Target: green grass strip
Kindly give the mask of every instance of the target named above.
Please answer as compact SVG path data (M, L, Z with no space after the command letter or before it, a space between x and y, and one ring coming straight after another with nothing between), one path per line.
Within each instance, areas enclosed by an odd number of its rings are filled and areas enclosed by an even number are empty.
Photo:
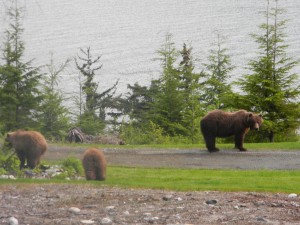
M300 193L300 170L295 171L267 170L215 170L193 169L162 169L132 168L109 167L108 170L108 177L109 177L105 183L110 185L124 187L146 188L163 189L181 191L202 191L206 190L227 191L252 191L275 192L284 192L288 193L293 192Z
M81 184L92 184L101 187L102 185L109 186L114 186L126 188L135 188L158 189L180 191L244 191L290 193L300 193L300 170L287 171L279 170L218 170L196 169L162 169L119 167L107 167L107 179L103 182L79 180L65 181L67 180L48 180L26 179L8 180L0 179L0 185L7 184L21 183L38 184L50 183Z

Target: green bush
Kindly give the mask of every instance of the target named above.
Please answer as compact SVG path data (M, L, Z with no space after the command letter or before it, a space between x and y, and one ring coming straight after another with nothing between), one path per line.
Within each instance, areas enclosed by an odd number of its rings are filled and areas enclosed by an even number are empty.
M84 170L81 162L82 161L77 158L73 157L70 157L62 161L62 167L64 171L64 173L60 175L59 176L63 177L61 178L71 177L82 176L84 174Z

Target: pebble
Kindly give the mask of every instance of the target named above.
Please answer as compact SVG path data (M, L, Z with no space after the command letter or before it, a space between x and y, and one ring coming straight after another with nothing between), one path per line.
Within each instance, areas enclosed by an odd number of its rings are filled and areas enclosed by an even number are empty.
M75 207L71 207L71 209L70 207L68 211L74 213L79 213L81 210L80 209Z
M112 224L112 220L110 218L106 217L101 220L101 224Z
M107 205L106 210L111 210L115 209L115 206L108 206Z
M292 193L288 195L288 198L296 198L298 195L294 193Z
M211 200L207 200L206 203L206 204L210 205L214 205L217 204L217 200L213 200L215 199Z
M165 201L168 201L172 199L174 197L171 195L167 195L163 197L164 202Z
M9 220L9 225L18 225L19 224L17 219L14 217L10 217Z

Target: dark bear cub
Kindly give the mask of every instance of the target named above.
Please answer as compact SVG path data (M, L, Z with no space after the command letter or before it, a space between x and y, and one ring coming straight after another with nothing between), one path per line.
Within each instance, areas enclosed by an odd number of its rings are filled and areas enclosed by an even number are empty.
M18 157L20 161L20 169L23 169L25 166L25 162L27 162L27 166L32 169L36 167L39 164L41 156L46 152L47 148L47 143L44 137L41 133L34 131L25 131L19 130L14 132L8 133L6 138L5 141L8 142L10 147L14 148Z
M224 137L235 136L235 147L242 151L247 151L243 146L244 140L246 133L250 130L258 130L261 125L262 125L263 121L262 116L249 112L242 110L235 112L225 112L221 110L215 110L210 112L201 120L200 124L202 133L204 137L208 151L213 152L220 151L216 148L215 141L216 137Z
M106 161L105 157L103 153L100 149L92 148L88 149L84 152L82 163L85 171L85 176L87 180L98 180L100 181L105 180L106 176Z

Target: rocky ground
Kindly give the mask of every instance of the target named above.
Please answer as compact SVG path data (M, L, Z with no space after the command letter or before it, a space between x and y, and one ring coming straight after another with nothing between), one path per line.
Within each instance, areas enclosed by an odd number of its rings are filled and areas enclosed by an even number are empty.
M244 192L179 192L156 190L132 189L125 189L113 187L87 185L55 184L44 185L36 184L0 185L0 224L28 224L32 225L51 224L160 224L207 224L211 225L220 224L283 224L300 224L300 199L298 195L262 193ZM108 162L112 165L151 166L199 168L209 165L219 165L219 167L231 168L249 169L252 164L252 169L263 168L270 168L289 169L299 166L298 152L282 152L278 153L250 151L244 154L236 151L225 150L218 153L210 154L204 151L188 150L153 150L149 149L141 151L131 150L104 149ZM54 160L70 154L80 157L84 149L63 149L51 147L45 157L49 160ZM236 161L245 162L240 164Z

